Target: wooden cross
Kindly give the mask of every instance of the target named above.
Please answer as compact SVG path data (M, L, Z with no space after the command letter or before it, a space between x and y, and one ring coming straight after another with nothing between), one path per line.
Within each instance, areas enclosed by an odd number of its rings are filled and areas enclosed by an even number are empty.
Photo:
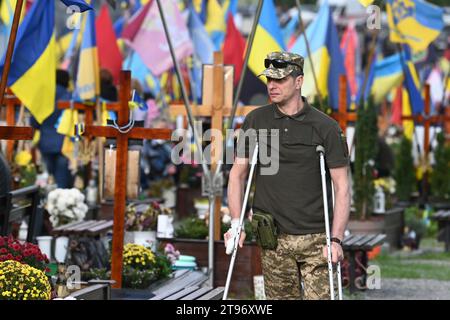
M16 107L21 107L21 102L8 88L6 95L2 98L6 108L6 125L11 127L15 126L15 117ZM6 150L5 154L7 161L11 163L13 158L14 147L15 139L7 140ZM24 139L27 140L29 139Z
M434 125L446 123L450 120L450 116L448 114L430 115L431 104L430 91L430 85L425 83L424 88L424 114L404 116L401 117L402 120L412 120L416 123L420 123L423 125L424 129L423 145L424 149L424 158L423 158L425 166L427 166L429 162L430 142L430 127ZM424 188L423 193L426 199L428 192L428 187L427 183L428 177L428 172L425 170L423 178L423 186Z
M32 127L28 127L6 126L0 126L0 140L32 140L33 138L34 131Z
M129 131L125 133L121 133L115 128L108 126L97 126L87 125L84 132L89 136L117 138L117 151L114 198L115 203L114 208L113 242L112 255L111 278L116 281L114 288L120 288L122 284L122 272L123 244L126 202L126 187L128 160L128 147L129 139L160 139L169 140L171 137L171 129L159 129L133 128ZM118 117L117 125L122 128L129 123L130 116L128 103L131 97L130 91L131 87L131 75L130 71L122 71L120 75L120 85Z
M346 130L348 122L354 122L357 120L357 116L356 112L347 112L347 80L344 74L339 77L339 102L338 111L331 114L332 118L334 118L339 124L344 134L346 134Z
M93 125L94 123L94 118L95 104L84 103L82 102L62 101L59 101L57 104L58 109L63 110L71 109L79 111L83 111L85 117L84 121L85 125Z
M423 124L424 128L424 138L423 142L425 159L427 162L428 160L430 141L429 134L430 136L430 126L435 125L446 123L450 121L450 117L448 113L444 115L441 114L437 115L430 115L431 104L430 93L430 85L425 83L424 90L424 114L412 115L406 116L402 116L402 120L413 120L414 122Z
M203 82L210 86L210 90L203 90L203 105L200 105L192 107L193 116L206 117L211 117L211 129L216 130L223 131L223 117L231 117L233 94L233 76L231 76L231 80L228 84L224 81L226 70L223 60L223 52L214 52L214 63L212 69L212 79L208 79L208 77L205 73ZM222 153L223 139L223 135L217 137L213 137L213 141L211 141L211 172L215 172ZM214 240L221 240L221 225L220 212L222 201L222 197L218 196L215 199L215 208L214 219L215 223L214 230ZM186 117L187 114L185 106L181 104L170 105L170 113L172 117L182 115ZM236 116L244 116L256 108L256 106L243 106L236 109Z

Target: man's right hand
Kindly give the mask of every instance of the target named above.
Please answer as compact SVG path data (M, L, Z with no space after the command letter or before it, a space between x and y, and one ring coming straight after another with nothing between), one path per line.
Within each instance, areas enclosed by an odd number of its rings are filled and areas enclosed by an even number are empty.
M233 219L231 222L231 226L229 230L224 234L224 239L226 250L226 254L229 255L233 252L234 248L235 237L237 236L239 225L239 219ZM242 248L243 246L244 241L246 237L246 234L244 230L241 230L239 243L239 247Z

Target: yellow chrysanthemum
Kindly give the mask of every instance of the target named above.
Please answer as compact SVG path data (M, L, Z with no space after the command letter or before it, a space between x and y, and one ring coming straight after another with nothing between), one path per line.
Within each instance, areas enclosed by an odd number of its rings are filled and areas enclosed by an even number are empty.
M15 158L15 162L20 166L25 166L29 164L31 162L32 158L31 153L27 151L22 151L18 153Z

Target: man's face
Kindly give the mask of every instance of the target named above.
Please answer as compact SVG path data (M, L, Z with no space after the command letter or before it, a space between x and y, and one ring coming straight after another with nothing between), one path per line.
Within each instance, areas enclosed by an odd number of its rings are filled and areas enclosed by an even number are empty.
M299 89L300 90L303 80L303 76L300 76L294 79L291 75L281 79L277 79L268 77L267 80L267 87L268 93L270 98L273 103L283 103L288 101L298 94Z

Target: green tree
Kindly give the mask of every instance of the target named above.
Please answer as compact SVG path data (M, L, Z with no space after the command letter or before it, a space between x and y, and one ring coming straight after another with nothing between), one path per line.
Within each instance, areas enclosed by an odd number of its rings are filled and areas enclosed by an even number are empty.
M396 182L396 192L398 199L404 201L408 201L416 183L415 169L412 154L412 141L405 136L403 136L400 143L397 153L395 157L395 161L394 178Z
M435 160L435 165L433 166L433 170L431 174L431 194L439 200L448 200L450 197L450 147L446 146L445 137L442 132L437 135L437 140L438 144L434 152Z
M375 158L377 154L378 144L377 142L378 138L377 115L372 96L368 101L361 102L357 112L357 117L355 137L355 171L353 176L354 180L354 201L357 217L363 220L367 218L373 207L374 183L374 172Z

